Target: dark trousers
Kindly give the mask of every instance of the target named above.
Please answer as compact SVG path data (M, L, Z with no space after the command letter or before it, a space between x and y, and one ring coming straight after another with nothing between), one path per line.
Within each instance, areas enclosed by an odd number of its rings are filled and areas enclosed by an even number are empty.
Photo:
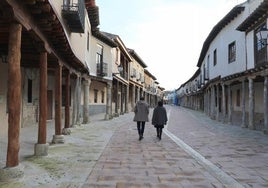
M162 133L162 128L158 128L158 126L156 129L157 133L157 137L161 139Z
M138 134L142 136L143 136L145 126L145 122L141 121L137 121L137 126Z

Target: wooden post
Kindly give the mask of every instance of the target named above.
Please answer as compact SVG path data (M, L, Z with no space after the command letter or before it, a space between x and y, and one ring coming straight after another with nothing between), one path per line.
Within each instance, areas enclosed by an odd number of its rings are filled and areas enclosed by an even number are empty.
M268 134L268 77L267 74L264 78L264 130L263 130L265 134Z
M77 109L78 103L78 88L79 82L78 75L75 79L75 85L73 95L73 106L72 121L72 126L74 126L77 122L77 115L78 107Z
M59 63L55 71L55 135L60 135L61 133L61 116L62 98L62 65L60 64Z
M61 116L62 98L62 65L59 63L56 68L55 71L55 134L53 137L52 143L56 143L54 144L60 143L64 143L64 136L62 135L61 126Z
M6 167L16 167L19 163L19 152L20 144L19 140L20 130L20 126L21 104L21 70L20 66L21 56L21 39L22 27L20 24L12 23L10 26L9 36L8 53L8 139L7 156Z
M66 81L65 86L66 84L65 93L65 97L66 95L65 102L65 128L70 128L70 73L68 69L66 72L66 78L65 83Z
M225 93L225 84L223 83L221 84L222 88L222 108L223 120L221 121L225 122L226 112L226 100L225 96L226 98Z
M40 111L39 120L38 139L38 144L44 144L46 143L46 139L47 133L46 129L47 111L47 53L41 53L40 56L40 80L39 101Z
M46 143L47 131L46 125L47 115L47 53L45 52L41 52L40 57L40 62L39 67L40 67L39 94L39 104L40 108L39 113L39 118L38 137L38 142L39 143L35 144L34 152L35 156L47 156L48 154L48 143Z
M246 91L245 86L245 79L243 79L242 82L242 120L241 127L245 128L247 127L246 122L246 114L245 99L245 95Z
M248 78L249 82L249 87L248 85L249 89L249 124L248 126L249 128L254 130L255 128L256 130L254 123L254 115L255 111L254 108L255 104L254 99L254 82L252 77L250 77Z
M129 85L126 85L125 92L126 92L125 95L125 112L128 113L129 111L128 105L129 101Z
M228 123L231 124L232 122L232 96L231 89L231 85L228 85Z

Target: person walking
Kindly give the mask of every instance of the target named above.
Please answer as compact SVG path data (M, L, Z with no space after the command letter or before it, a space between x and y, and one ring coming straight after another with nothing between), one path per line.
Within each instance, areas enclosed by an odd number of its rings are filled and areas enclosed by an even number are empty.
M152 123L156 129L157 134L157 138L158 136L159 140L161 140L162 132L162 130L166 124L168 120L166 110L164 106L163 108L163 103L164 102L160 101L158 102L158 106L154 108L152 119Z
M134 108L134 113L135 113L133 121L137 122L137 128L139 136L139 140L141 140L143 139L143 135L145 127L145 122L148 122L149 120L148 116L149 114L149 107L148 103L144 100L144 97L140 97L140 99L136 104Z

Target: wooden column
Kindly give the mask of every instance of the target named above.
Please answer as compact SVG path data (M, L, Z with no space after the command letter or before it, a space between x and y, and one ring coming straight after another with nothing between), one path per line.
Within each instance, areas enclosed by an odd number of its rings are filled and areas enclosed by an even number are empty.
M228 123L231 124L232 118L232 100L231 89L231 85L228 85Z
M121 98L120 109L120 113L121 115L124 114L124 107L125 99L124 101L125 97L125 87L123 83L121 85Z
M213 119L215 119L215 88L213 85L211 88L211 112L210 117Z
M81 94L82 82L82 78L80 74L78 77L78 83L77 98L77 107L76 105L77 111L77 116L76 114L77 120L76 124L80 125L81 123Z
M265 76L264 79L264 133L267 134L268 134L268 76Z
M10 26L9 34L8 53L8 137L7 156L6 167L16 167L19 163L19 156L20 142L19 138L20 132L20 126L21 104L21 70L20 66L21 56L21 39L22 27L20 24L12 23Z
M217 84L216 87L217 94L216 95L217 99L217 103L216 112L217 110L216 115L216 120L219 121L220 107L220 102L219 97L220 99L219 90L219 84Z
M62 110L61 112L62 104L62 64L60 63L59 62L57 66L55 69L55 134L53 137L52 143L64 143L64 137L62 134L61 128L62 128L61 124L61 120Z
M254 99L254 87L253 78L250 77L248 78L249 82L249 87L248 85L249 89L249 128L254 130L255 129L254 120L254 112L255 114L254 105L255 105L254 102L255 104Z
M78 87L79 81L77 76L75 79L75 85L73 95L73 104L72 119L72 126L74 126L76 124L77 120L77 109L78 111L77 107L78 103L77 105L78 101Z
M70 128L70 71L68 70L66 70L65 85L66 86L65 91L65 98L66 96L65 101L65 127L63 128L67 129Z
M126 90L125 99L125 105L126 103L125 108L125 112L128 113L129 111L128 105L129 101L129 85L126 85L126 87L125 92Z
M39 120L38 139L38 144L45 144L46 142L47 131L46 129L47 111L47 52L46 54L45 52L40 54L40 80L39 85L40 83L39 96L39 107L40 105L39 112Z
M119 83L117 79L115 85L116 86L115 91L116 96L115 97L115 116L118 116L119 115L118 111L119 103L119 96L118 98L119 94L118 96L119 91L118 93L119 89L118 91L119 87Z
M37 144L35 144L34 152L35 156L47 156L48 154L48 143L46 143L47 131L46 123L47 117L47 53L45 52L41 52L40 55L40 65L39 63L40 71L39 90L39 107L40 105L39 112L39 119L38 136L38 140Z
M243 79L242 82L242 120L241 127L245 128L247 127L246 122L246 112L245 108L246 110L245 105L245 95L246 91L245 86L245 79Z
M225 88L225 84L223 83L221 84L222 88L222 109L223 121L222 119L223 123L225 121L226 113L226 103Z
M133 85L132 92L132 112L134 110L135 102L136 94L135 89L136 91L136 87L137 86Z
M55 135L61 135L61 118L62 96L62 65L60 64L58 64L56 69L55 70Z

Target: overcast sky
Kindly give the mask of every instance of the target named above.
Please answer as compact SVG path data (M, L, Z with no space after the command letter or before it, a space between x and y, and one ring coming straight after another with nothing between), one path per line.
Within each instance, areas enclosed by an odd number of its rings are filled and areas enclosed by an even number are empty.
M127 48L134 49L137 53L147 65L148 71L156 77L161 86L168 90L177 89L191 77L197 69L197 63L202 47L204 41L214 26L235 6L246 0L96 0L96 4L99 8L100 20L100 30L118 35L123 41Z

